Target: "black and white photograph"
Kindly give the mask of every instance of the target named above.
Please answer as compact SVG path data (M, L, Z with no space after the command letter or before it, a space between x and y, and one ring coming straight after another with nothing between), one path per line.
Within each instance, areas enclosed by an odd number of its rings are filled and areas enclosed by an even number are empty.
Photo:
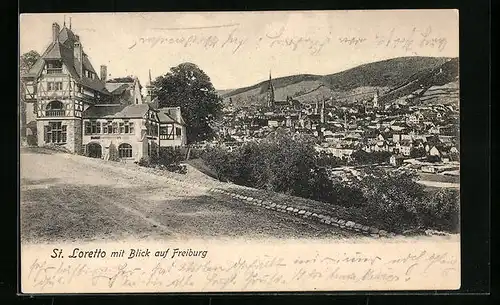
M20 216L21 270L23 292L184 292L443 289L460 288L460 116L458 10L305 11L21 14L19 32L19 78Z

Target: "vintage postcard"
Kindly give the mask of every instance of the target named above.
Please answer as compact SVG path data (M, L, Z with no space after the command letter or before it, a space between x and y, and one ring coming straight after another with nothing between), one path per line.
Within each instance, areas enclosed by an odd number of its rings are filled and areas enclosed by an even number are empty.
M351 10L347 11L306 11L24 14L20 16L19 92L20 126L20 270L21 292L27 294L80 293L137 293L343 291L454 290L460 287L460 236L459 43L458 10Z

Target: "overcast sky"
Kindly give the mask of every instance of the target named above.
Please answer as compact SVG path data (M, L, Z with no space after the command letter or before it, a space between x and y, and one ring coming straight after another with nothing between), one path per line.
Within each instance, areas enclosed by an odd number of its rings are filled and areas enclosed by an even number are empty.
M414 10L410 11L334 11L282 12L170 13L114 13L70 14L25 14L20 17L20 53L35 50L42 53L51 41L51 24L56 21L62 26L65 19L68 27L70 18L72 29L79 37L85 50L98 74L100 65L107 65L111 77L137 75L144 86L147 82L149 68L153 78L165 73L172 67L186 61L195 63L209 75L216 89L230 89L251 85L268 78L270 69L274 78L302 73L315 74L328 74L338 72L365 63L401 56L435 56L458 57L458 10Z

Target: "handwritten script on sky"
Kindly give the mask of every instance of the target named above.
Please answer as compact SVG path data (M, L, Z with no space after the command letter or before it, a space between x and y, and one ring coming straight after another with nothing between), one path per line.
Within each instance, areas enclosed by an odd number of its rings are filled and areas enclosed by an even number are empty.
M275 31L271 31L262 36L250 38L238 32L240 24L228 24L218 26L190 28L171 28L155 29L159 34L140 37L127 48L131 50L139 44L145 45L151 48L163 46L177 46L186 48L195 47L201 47L207 50L228 49L232 54L236 54L243 46L258 50L262 48L279 49L288 49L294 51L302 51L312 55L319 55L325 45L332 44L348 45L357 48L363 46L375 47L398 48L411 52L416 55L423 49L434 49L441 53L447 45L447 38L435 35L431 26L424 29L414 27L409 33L397 33L394 27L387 33L376 33L371 36L342 36L332 37L331 33L313 36L299 36L287 33L287 29L284 25ZM214 28L228 28L227 34L212 34L209 30Z

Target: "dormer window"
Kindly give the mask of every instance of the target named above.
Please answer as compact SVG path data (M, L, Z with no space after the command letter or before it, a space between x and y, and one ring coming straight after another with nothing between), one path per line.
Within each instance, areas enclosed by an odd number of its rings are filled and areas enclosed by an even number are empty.
M95 79L95 74L92 72L88 70L84 70L84 76L90 79Z
M47 62L47 74L53 74L62 73L62 62L59 60L51 60Z

